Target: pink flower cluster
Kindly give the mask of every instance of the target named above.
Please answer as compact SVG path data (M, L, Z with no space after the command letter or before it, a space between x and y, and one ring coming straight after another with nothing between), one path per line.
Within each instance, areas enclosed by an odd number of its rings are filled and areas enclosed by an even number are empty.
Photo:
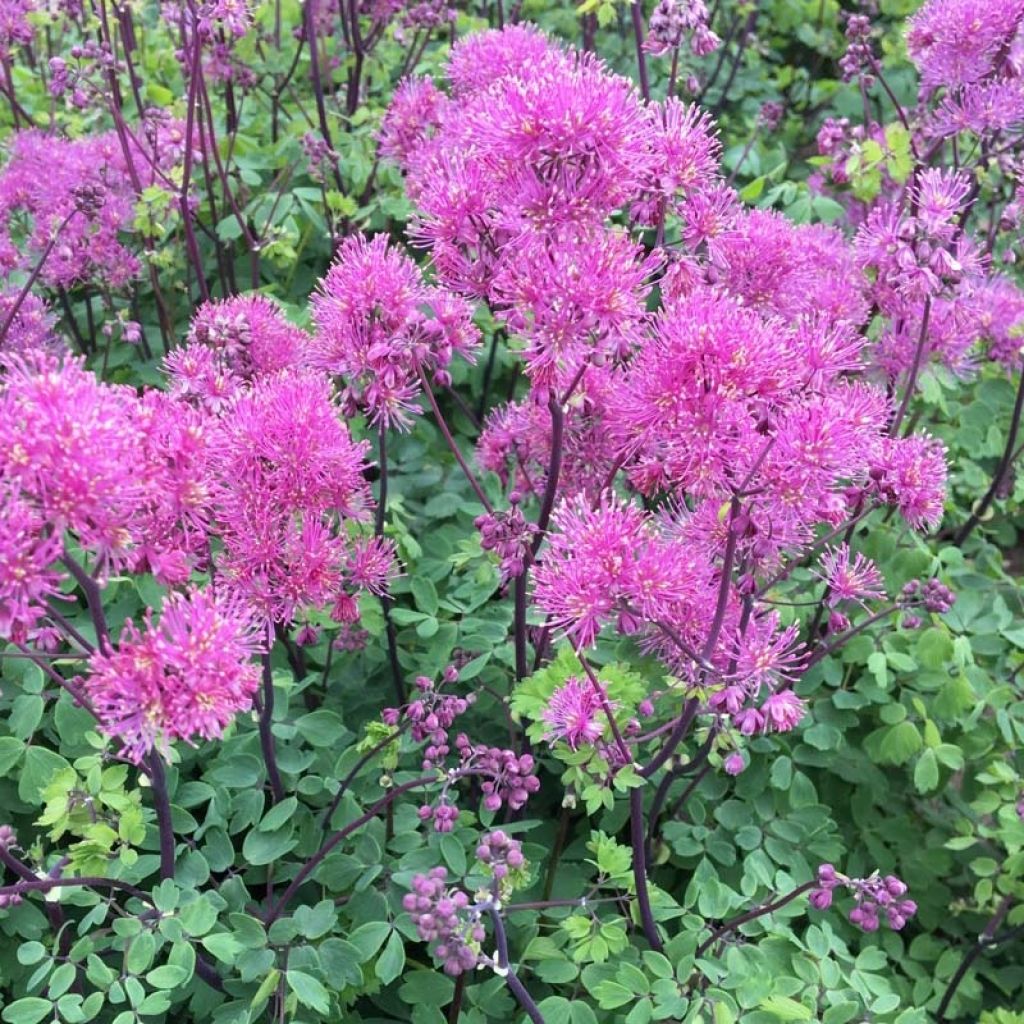
M522 852L522 844L501 830L496 830L486 834L476 848L476 858L496 881L500 882L507 878L510 872L521 869L526 862Z
M475 694L470 693L463 697L442 693L429 677L421 676L414 681L419 695L402 708L385 708L381 717L386 725L397 726L404 720L411 723L410 735L415 742L428 742L423 754L422 768L428 771L444 761L451 751L449 732L456 719L465 713L476 700ZM458 680L458 671L450 665L443 674L443 683L451 685Z
M549 741L563 740L573 751L582 746L593 746L602 738L608 723L605 713L605 705L614 711L616 704L609 700L588 680L570 677L552 693L541 717L549 730L547 736Z
M5 273L32 268L49 249L40 277L46 285L65 288L88 282L117 289L129 282L139 271L139 261L122 237L133 227L136 190L152 183L159 172L170 170L180 153L168 144L152 152L142 149L142 141L132 140L126 152L115 132L69 140L34 130L17 133L10 142L9 158L0 175L0 267ZM30 225L26 233L22 226L27 219Z
M447 887L447 869L438 865L427 873L413 876L412 891L403 897L403 907L408 913L422 941L432 943L432 953L442 962L445 973L455 976L474 969L479 961L481 944L487 935L478 913L470 912L470 897L460 889Z
M877 873L868 878L858 879L848 877L837 872L832 864L822 864L817 871L817 886L810 894L810 902L817 910L825 910L831 906L836 888L846 888L854 897L854 906L849 913L850 921L865 932L873 932L879 929L882 914L890 928L895 931L901 930L917 910L917 904L913 900L901 898L907 893L907 885L894 875L879 877Z
M418 408L414 402L421 389L420 374L430 374L436 384L447 385L451 380L448 368L455 354L470 360L479 341L479 331L472 322L472 305L446 289L426 285L416 264L403 252L392 246L384 234L369 239L352 235L340 244L335 260L311 302L316 329L312 363L343 378L345 407L352 414L363 412L380 425L407 428Z
M164 752L172 741L218 738L236 715L249 709L261 678L260 668L251 658L261 650L258 626L250 610L237 599L205 589L171 595L164 603L157 623L148 611L143 631L128 620L115 651L97 651L89 661L90 674L82 682L105 731L122 742L122 754L138 762L154 747Z
M0 636L22 643L34 637L52 647L52 625L63 621L54 603L66 571L74 575L92 604L112 570L151 574L174 590L157 626L148 619L142 632L130 623L113 650L100 635L85 686L107 731L121 739L129 755L139 758L154 744L216 736L237 712L248 708L258 675L249 664L257 629L293 623L310 608L328 609L334 621L348 628L359 619L358 595L384 594L395 571L393 544L358 532L373 503L364 475L366 446L351 439L330 381L323 373L302 366L307 339L264 300L240 298L200 308L189 345L170 358L170 391L143 390L102 383L78 361L29 345L23 355L8 354L0 388L0 490L5 504L0 526ZM216 592L189 589L197 571L215 580Z

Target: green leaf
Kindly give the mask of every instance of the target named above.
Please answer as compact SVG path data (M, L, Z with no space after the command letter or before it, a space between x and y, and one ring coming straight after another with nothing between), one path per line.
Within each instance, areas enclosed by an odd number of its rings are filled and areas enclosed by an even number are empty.
M439 604L436 588L431 580L423 576L417 576L412 579L410 586L416 606L421 611L430 616L436 616Z
M880 743L880 752L882 761L886 763L903 764L922 748L923 742L920 732L914 723L905 720L887 729Z
M295 994L301 1003L320 1014L327 1014L329 1007L329 993L322 983L311 975L302 971L288 969L285 975L288 986Z
M924 750L915 765L913 778L916 789L922 793L935 789L939 780L939 773L936 755L934 750L929 748Z
M221 932L201 938L202 946L222 963L233 964L239 955L243 952L244 948L230 932Z
M428 970L420 970L409 974L399 991L400 998L408 1005L424 1004L430 1006L445 1006L450 1002L454 993L454 983L452 979L436 971Z
M184 968L170 965L164 965L153 969L147 973L146 978L147 983L158 989L174 989L185 983L188 977L188 973Z
M337 744L346 731L341 718L337 713L323 708L300 717L296 722L297 735L314 747L329 747Z
M378 921L374 922L367 922L360 926L346 938L359 949L364 962L374 956L381 947L391 930L391 926L388 922Z
M17 953L17 959L20 964L28 966L37 963L43 959L46 954L46 949L43 944L37 941L28 941L19 946Z
M298 805L297 797L290 796L271 808L262 819L257 827L260 832L272 832L281 828L290 821Z
M69 762L63 757L44 747L38 746L30 746L25 751L24 765L19 775L18 790L19 798L26 803L36 805L42 803L42 794L54 776L63 771L72 770Z
M254 1008L266 1001L275 990L278 984L280 977L280 972L277 968L273 968L268 973L260 985L253 997L250 1003L250 1007Z
M402 974L405 964L405 951L401 936L397 931L392 931L383 951L375 964L374 972L377 978L385 985L389 984Z
M10 1004L3 1010L2 1019L10 1024L36 1024L52 1012L52 1004L49 1000L37 997L25 997Z
M601 980L591 991L597 1001L600 1008L609 1010L618 1008L632 1002L635 996L632 990L610 979Z
M761 1008L770 1013L779 1020L788 1022L813 1020L814 1015L811 1009L794 999L788 997L776 995L761 1001Z
M270 832L252 831L247 835L243 843L243 856L249 864L257 866L271 863L287 853L297 845L298 839L293 833L292 823L288 823L285 827Z
M0 776L5 776L18 764L26 748L23 742L13 737L0 737Z

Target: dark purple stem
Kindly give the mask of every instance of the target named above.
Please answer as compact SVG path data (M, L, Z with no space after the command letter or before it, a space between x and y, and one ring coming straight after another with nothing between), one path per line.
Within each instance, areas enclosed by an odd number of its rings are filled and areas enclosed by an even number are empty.
M439 781L437 773L419 777L392 789L383 797L370 807L365 813L332 834L313 856L305 863L274 905L268 910L264 923L268 927L281 916L290 901L297 891L335 847L352 833L373 819L397 798L414 789Z
M148 756L146 764L154 799L160 842L160 875L162 880L173 879L175 874L175 838L173 828L171 806L168 792L165 768L159 755L154 749Z
M272 732L274 704L274 692L270 658L269 653L262 655L263 669L262 704L259 710L259 733L261 746L274 804L280 803L285 797L284 789L277 764L275 739Z
M523 1010L534 1024L545 1024L545 1018L509 963L507 934L500 913L493 903L489 903L487 907L494 931L497 950L497 967L499 975L504 975L507 986Z
M812 880L799 886L784 896L775 901L753 909L726 921L713 931L710 937L698 946L695 956L698 958L702 956L723 937L736 929L749 922L773 912L781 908L816 886L817 882Z
M643 806L643 790L639 787L630 789L630 838L632 850L632 862L638 909L644 934L652 949L657 952L661 952L663 947L651 909L648 889Z

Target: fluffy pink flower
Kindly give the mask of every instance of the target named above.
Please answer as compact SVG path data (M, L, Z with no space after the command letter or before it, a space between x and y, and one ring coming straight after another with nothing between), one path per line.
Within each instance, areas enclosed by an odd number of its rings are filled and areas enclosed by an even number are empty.
M860 603L885 597L884 580L876 564L861 553L852 556L848 544L843 544L838 547L826 549L820 560L821 571L814 574L825 582L829 589L828 606L833 608L843 601L856 601Z
M214 425L209 416L164 392L154 391L145 392L140 403L140 423L145 487L138 503L134 528L138 542L139 568L147 567L161 582L170 585L184 585L193 569L205 564L208 556L213 499L213 482L210 454Z
M516 24L503 29L468 34L459 40L452 48L448 58L447 74L456 95L464 95L482 90L502 80L516 76L529 77L532 72L550 69L553 64L565 63L567 59L563 51L532 25Z
M90 660L90 674L83 683L106 733L122 741L122 753L138 763L153 748L163 751L176 739L188 742L219 737L236 715L249 709L261 678L260 667L250 659L261 650L256 625L245 607L235 600L207 591L193 590L186 594L172 594L165 602L157 624L149 612L141 632L129 619L115 651L95 653Z
M768 697L760 709L764 723L763 727L765 732L788 732L795 728L806 714L806 707L803 700L790 690L786 689L775 693Z
M323 606L340 597L350 556L356 559L351 570L376 586L384 585L384 552L368 550L356 556L339 522L366 520L372 503L364 476L366 444L353 442L341 418L328 381L322 374L306 371L261 378L239 396L219 422L211 448L213 515L224 546L219 565L226 582L273 620L291 622L303 605Z
M303 366L307 359L310 339L302 330L288 322L283 313L272 301L261 295L251 295L207 302L200 306L192 320L188 342L207 346L219 353L232 373L246 381L258 375Z
M34 29L26 16L36 8L35 0L4 0L0 5L0 55L5 61L11 58L13 49L18 45L30 45L34 36Z
M57 592L60 574L52 567L64 551L60 535L48 529L38 510L20 496L16 488L0 483L0 503L4 511L0 519L0 639L24 642L29 631L45 613L44 602L47 597Z
M659 105L652 106L650 115L653 127L651 144L655 160L650 172L653 189L669 197L679 191L688 191L707 186L718 176L721 146L715 135L714 125L708 114L694 105L687 105L675 98L669 98Z
M421 77L407 77L401 82L394 91L390 105L382 123L378 137L380 154L405 169L416 150L437 131L441 124L447 100L445 96L430 79Z
M732 677L754 697L765 687L773 689L781 683L791 682L797 678L806 660L806 653L799 639L799 630L795 625L780 629L777 614L768 614L751 622L744 635L735 640L732 655L735 665Z
M491 289L492 301L499 307L510 332L525 339L525 370L538 385L566 390L588 360L603 362L624 357L640 344L648 317L645 300L650 289L647 281L656 266L625 233L603 229L581 231L569 230L528 234L507 249Z
M581 746L592 745L603 735L606 726L601 698L590 681L571 677L553 692L542 714L542 719L549 728L547 739L551 742L563 739L573 751Z
M1020 30L1024 7L1022 0L928 0L911 19L907 31L907 48L921 75L923 85L930 89L941 86L952 87L978 82L1000 68L1000 62L1004 60L1014 37Z
M47 355L12 366L0 387L0 476L17 484L25 496L38 508L44 521L60 535L66 528L75 534L80 544L105 560L122 561L131 545L133 519L144 485L140 471L138 405L132 388L103 384L76 359L61 361Z
M174 397L213 411L221 410L238 393L243 382L229 368L223 355L215 350L204 345L192 344L174 350L165 357L164 367L168 380L168 390Z
M316 331L314 363L333 374L341 374L346 384L345 398L353 409L364 409L374 421L389 426L408 427L413 413L419 411L414 401L420 390L418 367L447 383L447 369L455 353L471 359L480 335L471 321L472 308L462 299L446 291L425 286L417 267L404 253L390 245L386 235L378 235L368 241L360 235L343 241L332 265L312 301Z
M0 338L0 361L12 355L24 355L34 351L60 352L62 346L54 333L56 318L49 310L43 300L30 293L25 296L4 337ZM14 289L0 295L0 324L5 322L19 296L20 289Z
M134 196L124 167L122 151L114 133L67 140L33 130L15 134L10 146L10 158L0 175L0 237L10 242L10 224L24 216L31 219L32 229L18 261L25 267L35 264L69 214L74 214L64 226L43 268L40 279L48 285L68 287L93 280L117 288L135 276L139 267L137 259L121 241L120 234L131 227L134 215Z
M617 620L631 632L630 622L657 620L662 614L671 615L672 605L686 595L687 573L680 560L678 545L659 537L651 520L638 507L611 499L596 510L579 498L560 505L553 515L549 545L535 574L537 605L581 647L591 645L604 625Z
M886 440L871 474L879 491L887 502L894 505L912 527L919 530L936 528L942 518L946 487L947 466L945 445L925 434L904 438Z

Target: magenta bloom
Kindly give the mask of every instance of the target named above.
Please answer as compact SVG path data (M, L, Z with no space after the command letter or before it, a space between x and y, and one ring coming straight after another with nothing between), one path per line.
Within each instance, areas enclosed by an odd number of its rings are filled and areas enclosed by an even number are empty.
M172 594L166 601L157 624L149 611L141 632L129 619L115 651L94 654L90 661L91 673L83 682L106 733L122 741L122 753L138 763L153 748L163 751L176 739L188 742L219 737L237 714L249 709L262 675L259 666L251 660L261 650L255 620L239 601L209 591L193 590L186 594Z
M402 167L407 167L413 154L436 132L442 121L447 99L430 78L410 77L403 79L394 91L390 105L382 123L378 138L380 154L384 157L390 159Z
M977 82L998 70L1006 59L1011 41L1019 29L1024 12L1023 0L928 0L911 19L907 33L907 48L920 72L923 85L929 88L962 86Z
M335 259L312 302L316 328L314 364L345 380L345 400L352 410L365 411L374 422L406 429L419 409L414 401L421 388L418 372L421 368L443 384L449 381L447 370L455 353L469 359L480 340L468 302L444 290L425 286L417 266L403 252L391 246L385 234L368 240L361 236L349 237L340 245Z
M0 505L4 509L0 521L0 638L24 643L29 631L46 612L44 600L57 592L60 575L52 567L64 550L60 534L48 530L40 512L21 497L15 488L0 483Z
M0 477L16 483L57 536L70 529L81 545L105 560L123 564L133 541L133 518L145 484L140 464L138 407L134 391L127 387L103 384L76 359L59 360L49 355L14 365L0 383Z
M482 90L499 81L515 76L528 77L537 70L549 69L554 65L567 63L566 53L530 24L516 24L499 31L474 32L461 38L452 48L448 58L447 73L456 95L464 95Z
M884 581L876 564L861 553L852 556L848 545L843 544L838 547L827 549L820 559L822 572L814 574L825 581L830 591L828 606L833 608L843 601L853 600L860 603L885 597Z
M282 311L270 300L258 294L208 302L200 306L193 318L189 333L189 343L208 346L220 354L229 370L244 381L255 376L303 366L308 358L310 339L302 330L289 323Z
M766 732L788 732L795 728L803 718L806 713L806 706L801 698L788 689L778 691L767 698L760 708L764 723L763 727Z
M894 505L914 529L934 529L942 519L946 488L947 467L945 446L941 442L926 435L884 441L879 459L872 470L872 475L886 501Z
M542 714L542 719L549 728L547 735L549 742L564 740L573 751L584 745L592 745L603 735L606 725L601 696L590 681L571 677L553 692ZM614 708L614 703L608 705Z
M688 575L677 544L660 539L650 519L638 507L612 500L595 510L581 498L559 505L552 518L552 530L547 551L536 572L536 599L539 607L551 616L555 626L565 631L580 647L592 645L603 625L616 620L652 620L673 614L673 605L687 593Z

